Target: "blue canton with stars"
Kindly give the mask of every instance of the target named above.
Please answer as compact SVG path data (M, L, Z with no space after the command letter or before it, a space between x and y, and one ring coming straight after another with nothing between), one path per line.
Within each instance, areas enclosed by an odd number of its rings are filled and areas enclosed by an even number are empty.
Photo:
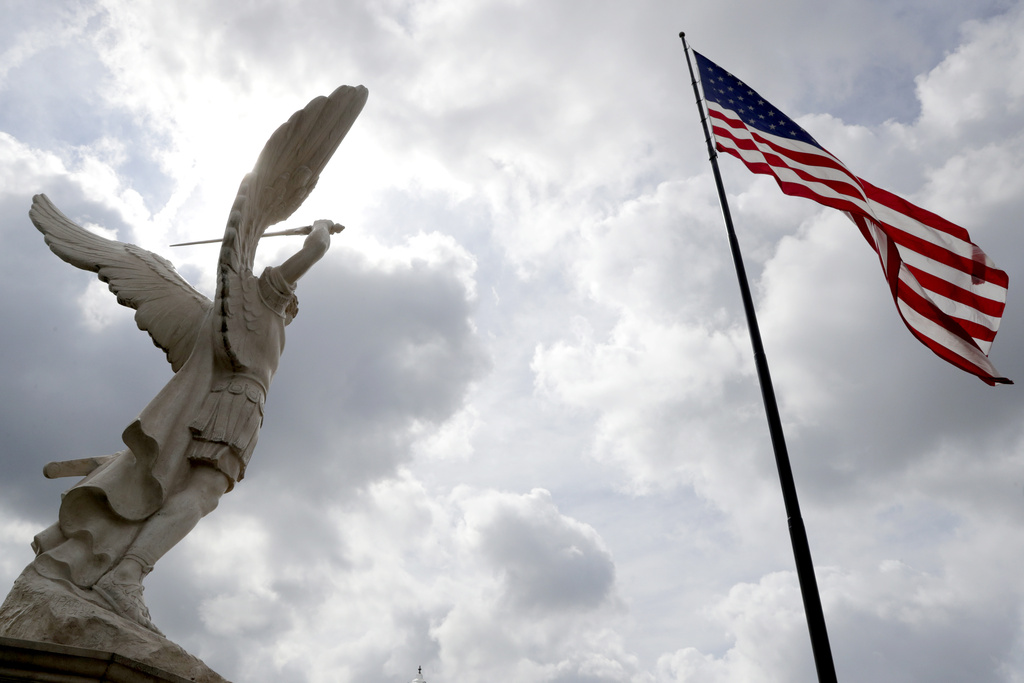
M704 94L707 101L713 102L736 113L747 126L764 132L821 147L811 135L740 80L694 50Z

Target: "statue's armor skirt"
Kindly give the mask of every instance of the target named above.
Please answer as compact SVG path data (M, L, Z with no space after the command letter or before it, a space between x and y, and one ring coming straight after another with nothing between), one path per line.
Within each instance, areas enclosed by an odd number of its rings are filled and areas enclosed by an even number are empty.
M192 444L187 454L189 460L214 466L227 475L232 485L244 477L245 469L255 448L262 423L266 391L259 381L249 376L234 375L216 383L204 401L198 414L189 425L193 436Z

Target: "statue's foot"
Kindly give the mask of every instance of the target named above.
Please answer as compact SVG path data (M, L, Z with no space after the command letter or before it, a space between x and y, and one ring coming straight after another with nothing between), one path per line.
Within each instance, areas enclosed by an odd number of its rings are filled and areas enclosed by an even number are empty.
M152 621L148 610L143 599L143 586L137 582L116 582L112 576L112 572L108 572L91 588L106 600L117 614L133 621L163 637L163 634Z

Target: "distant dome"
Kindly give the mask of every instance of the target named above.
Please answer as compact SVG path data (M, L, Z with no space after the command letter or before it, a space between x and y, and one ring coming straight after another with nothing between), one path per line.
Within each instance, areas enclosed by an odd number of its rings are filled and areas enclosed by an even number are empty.
M422 678L422 667L419 667L417 676L410 683L426 683L425 679Z

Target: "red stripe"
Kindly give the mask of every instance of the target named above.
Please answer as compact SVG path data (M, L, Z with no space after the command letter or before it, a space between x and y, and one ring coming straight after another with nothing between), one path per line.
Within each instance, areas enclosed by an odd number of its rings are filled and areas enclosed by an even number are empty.
M918 314L934 323L952 335L957 337L964 343L976 350L977 354L983 357L985 355L970 334L952 318L941 311L929 299L922 297L910 287L901 282L898 291L898 298ZM904 321L909 329L917 333L920 338L926 338L941 346L939 342L927 336L924 332L913 327L904 316ZM968 358L946 348L945 353L959 357L973 366L979 367Z
M944 279L910 265L905 264L924 289L930 291L976 310L985 315L1000 318L1005 308L1005 302L984 297L972 291L964 289Z
M971 362L945 347L920 333L908 324L907 327L916 338L938 356L949 363L960 369L976 376L991 387L997 384L1014 384L1009 379L992 375L986 370Z
M805 197L841 210L863 213L861 207L820 195L812 189L798 183L781 180L773 169L777 166L788 168L803 179L821 183L849 194L850 185L839 182L828 182L787 166L779 158L777 164L772 164L772 157L756 147L751 140L734 138L729 132L716 128L716 132L722 133L735 144L758 154L767 160L762 164L745 159L734 149L718 145L720 150L734 155L742 161L754 172L773 176L786 194ZM879 224L893 242L935 261L999 286L1005 286L1006 274L1002 271L963 257L928 241L887 224ZM921 282L923 287L976 309L987 315L1001 316L1003 305L958 287L951 283L914 268L914 274L922 273L929 283ZM878 188L874 188L876 197L886 200L885 205L896 210L902 207L894 206L889 193L884 198ZM935 215L921 210L916 219ZM913 207L910 203L901 200L903 205ZM954 234L952 230L946 229L945 233Z
M770 156L758 144L769 147L778 156L803 166L827 169L838 172L846 176L849 180L846 185L855 189L856 196L864 199L864 194L860 189L859 180L846 169L840 162L823 150L819 153L800 151L781 146L766 138L755 129L743 128L750 134L753 139L745 137L736 137L732 130L718 126L713 123L713 131L719 136L729 138L738 148L756 152L766 156ZM814 176L808 176L818 182L827 183L844 183L840 180L821 180ZM787 161L781 161L778 165L792 168ZM840 189L845 194L851 194L849 189Z
M981 352L972 336L950 316L939 309L934 302L927 298L922 296L912 288L901 281L898 287L897 295L901 300L922 316L930 320L970 345L976 347Z
M736 138L730 130L713 125L713 132L732 141L737 148L753 152L764 158L771 166L786 168L795 173L805 181L819 183L830 188L839 193L864 201L866 198L859 185L859 180L848 171L840 162L823 150L821 154L799 152L778 146L763 137L755 130L742 126L748 132L759 141L773 150L778 156L766 152L758 146L756 142L747 138ZM790 159L804 166L833 169L840 172L850 178L849 182L833 179L823 179L804 170L790 166L785 159ZM731 151L739 158L749 167L750 163L741 156ZM823 196L818 195L823 200Z
M816 166L820 168L825 166L814 162L823 157L792 153L788 150L779 150L780 154L768 153L758 147L754 141L747 139L738 139L720 129L715 128L716 133L732 141L737 148L753 152L764 158L769 165L775 168L786 168L808 183L818 183L832 189L838 193L864 201L865 197L857 185L840 180L821 178L803 169L790 166L782 156L787 156L805 166ZM767 141L763 144L770 145L774 151L779 149ZM805 157L805 161L799 161L796 156ZM749 166L750 161L744 160Z
M979 281L989 282L1005 289L1008 283L1008 277L1004 271L990 267L986 264L977 260L967 258L920 237L909 233L887 223L881 223L884 229L896 243L939 263L946 265L972 277Z
M941 231L965 242L971 243L966 230L893 194L876 187L849 174L848 170L826 153L822 155L795 152L778 147L738 120L729 119L713 111L713 115L748 131L760 141L782 155L807 166L814 165L836 169L848 175L854 183L863 182L864 187L839 181L818 178L800 169L791 167L780 158L764 152L752 140L734 137L729 130L715 127L715 132L731 140L739 148L760 154L771 167L786 167L802 179L823 184L839 193L858 198L866 197L922 223L927 227ZM931 259L982 280L1004 287L1009 283L1006 273L973 259L969 259L933 243L888 224L882 224L895 242ZM827 202L828 198L814 193L817 202ZM722 150L729 151L749 165L743 157L731 150ZM755 172L766 173L761 170Z
M741 160L751 172L772 176L785 194L807 198L829 207L844 211L861 214L865 211L862 205L839 198L823 196L814 191L811 187L797 182L784 180L779 177L770 163L751 162L743 158L738 151L716 142L716 147L719 151L731 154Z
M993 342L998 330L992 330L976 322L954 316L950 316L977 342Z
M718 119L733 128L741 128L747 131L761 142L770 146L775 150L806 165L818 166L830 168L840 171L850 177L853 184L859 184L859 179L852 175L848 169L832 155L822 148L818 147L821 151L820 153L802 152L779 146L763 137L764 133L745 124L742 120L732 119L720 112L709 110L712 117Z
M918 313L972 345L978 347L971 335L967 332L950 316L937 307L934 301L922 296L909 286L900 280L899 275L900 265L905 265L899 257L898 251L890 238L883 232L884 237L887 242L886 249L889 263L885 264L885 269L893 296L900 299ZM871 237L871 232L862 227L861 231L871 246L881 258L879 247ZM859 223L866 220L863 216L857 216L855 222ZM907 270L911 276L915 275L908 266ZM907 322L908 327L912 326Z
M900 281L897 274L895 277L887 277L894 300L901 300L916 312L975 348L981 356L985 356L967 330L955 319L941 311L931 300L922 297L910 287ZM993 376L986 370L924 334L910 323L897 305L897 311L911 333L935 353L948 362L978 377L990 385L998 383L1013 383L1006 379ZM895 246L886 235L888 243L887 250L890 262L883 265L883 270L889 273L898 274L900 261ZM880 258L879 249L864 224L865 217L852 215L866 240Z
M916 220L935 230L944 232L965 242L972 243L970 236L967 230L935 214L913 204L896 195L875 186L867 181L860 179L862 185L868 198Z

